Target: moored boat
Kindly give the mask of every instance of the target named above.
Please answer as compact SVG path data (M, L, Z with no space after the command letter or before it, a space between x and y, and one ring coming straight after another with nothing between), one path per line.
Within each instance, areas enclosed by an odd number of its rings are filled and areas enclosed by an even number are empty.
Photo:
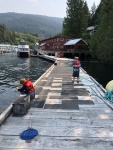
M29 45L27 45L23 39L19 42L21 43L18 45L17 56L20 57L29 57L30 55Z

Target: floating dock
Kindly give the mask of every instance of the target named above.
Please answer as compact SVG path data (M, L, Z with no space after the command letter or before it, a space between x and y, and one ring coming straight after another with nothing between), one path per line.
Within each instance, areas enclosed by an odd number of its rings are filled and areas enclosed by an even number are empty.
M96 150L113 150L113 109L112 105L103 97L104 95L105 89L96 81L81 68L80 71L80 82L78 83L75 81L73 84L71 80L72 73L72 69L70 66L72 60L66 59L61 58L56 60L55 64L54 64L34 83L36 91L35 99L31 103L31 107L26 115L18 117L13 116L11 112L10 116L1 124L0 131L0 150L5 150L9 149L13 150ZM30 141L21 139L20 134L30 126L30 122L32 123L32 127L38 131L40 134Z

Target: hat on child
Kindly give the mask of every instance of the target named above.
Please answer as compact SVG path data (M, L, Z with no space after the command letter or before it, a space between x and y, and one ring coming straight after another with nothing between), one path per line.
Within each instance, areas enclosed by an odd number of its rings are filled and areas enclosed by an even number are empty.
M79 59L79 57L75 57L75 59Z

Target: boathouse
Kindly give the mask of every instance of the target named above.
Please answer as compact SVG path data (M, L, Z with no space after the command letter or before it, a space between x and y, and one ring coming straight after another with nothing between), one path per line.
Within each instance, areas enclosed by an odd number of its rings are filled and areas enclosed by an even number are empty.
M3 53L7 51L11 46L10 44L0 44L0 53Z
M73 58L74 56L78 56L82 59L80 60L85 60L91 58L91 56L89 50L88 45L82 38L76 39L75 39L68 37L60 36L57 36L47 39L39 41L39 46L40 48L38 53L41 54L54 55L52 56L60 57L61 52L62 53L62 57Z
M15 52L16 52L17 48L17 45L4 44L0 44L0 54L4 53Z
M91 57L89 50L88 45L82 38L78 38L80 39L76 39L70 40L64 44L64 52L65 50L64 56L68 56L70 54L74 56L79 56L83 61L86 57L90 57L89 56Z
M56 55L61 52L64 51L64 44L68 41L72 39L73 38L61 36L56 36L51 38L50 38L39 41L39 45L42 50L43 48L44 52L45 50L47 54L49 55L53 54L51 55Z
M48 44L44 43L43 43L38 47L41 48L43 50L50 50L50 46Z

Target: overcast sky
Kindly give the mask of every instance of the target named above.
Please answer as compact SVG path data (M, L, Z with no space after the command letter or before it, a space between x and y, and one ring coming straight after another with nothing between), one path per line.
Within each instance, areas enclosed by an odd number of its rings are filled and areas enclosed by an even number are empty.
M0 0L0 6L1 4L0 13L11 12L22 13L29 14L33 14L44 15L48 16L64 18L66 15L66 6L67 6L66 4L67 0ZM91 8L94 2L95 2L95 5L98 6L100 2L100 0L86 0L86 1L88 5L89 9Z

